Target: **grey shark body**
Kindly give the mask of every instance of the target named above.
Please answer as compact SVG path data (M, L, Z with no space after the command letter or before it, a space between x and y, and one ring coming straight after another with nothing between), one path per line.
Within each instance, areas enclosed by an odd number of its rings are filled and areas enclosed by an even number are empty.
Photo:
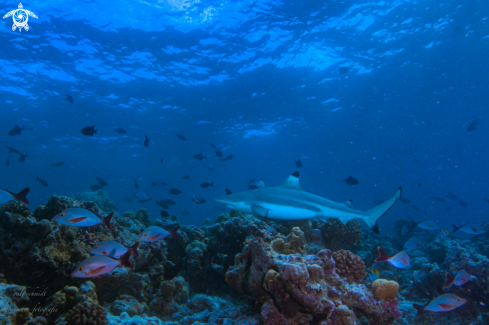
M376 233L380 233L377 222L397 201L401 196L403 188L399 187L394 196L373 208L364 212L354 209L350 200L343 203L337 203L311 193L303 191L299 184L299 172L294 172L281 186L244 191L218 198L216 201L232 209L247 213L251 213L259 216L273 219L290 220L298 220L316 218L325 220L329 218L337 218L344 223L354 219L361 219L365 221L370 228Z

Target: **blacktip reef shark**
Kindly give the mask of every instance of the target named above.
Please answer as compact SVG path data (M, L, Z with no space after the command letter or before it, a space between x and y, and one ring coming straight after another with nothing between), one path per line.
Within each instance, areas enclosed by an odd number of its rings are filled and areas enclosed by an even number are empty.
M249 190L217 198L216 201L232 209L247 213L252 213L258 216L274 219L289 220L299 220L316 218L324 220L331 218L337 218L344 224L350 220L355 219L363 219L367 224L375 233L379 234L378 220L398 201L402 193L402 187L399 187L394 196L382 203L364 212L353 208L351 201L347 201L343 203L337 203L311 193L306 192L299 186L299 172L295 172L287 178L287 179L281 186Z

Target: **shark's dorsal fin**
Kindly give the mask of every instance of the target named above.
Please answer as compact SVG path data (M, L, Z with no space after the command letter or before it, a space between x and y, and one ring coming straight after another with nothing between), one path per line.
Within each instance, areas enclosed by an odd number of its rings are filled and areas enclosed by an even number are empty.
M352 200L348 200L342 203L349 208L354 209L353 205L352 204Z
M299 173L300 172L296 171L288 177L286 181L281 184L281 187L303 191L299 184Z

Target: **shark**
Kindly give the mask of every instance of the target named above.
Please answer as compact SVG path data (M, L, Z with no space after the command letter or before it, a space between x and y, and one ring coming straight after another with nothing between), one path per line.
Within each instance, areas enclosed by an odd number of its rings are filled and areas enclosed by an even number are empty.
M399 187L392 197L380 204L366 211L355 210L351 200L341 203L335 202L314 194L304 191L299 184L299 172L294 172L280 186L254 189L232 194L214 199L228 208L261 217L273 219L288 220L300 220L317 218L323 220L330 218L337 218L344 224L353 219L362 219L375 233L380 234L378 222L395 204L401 198L402 192L402 187Z

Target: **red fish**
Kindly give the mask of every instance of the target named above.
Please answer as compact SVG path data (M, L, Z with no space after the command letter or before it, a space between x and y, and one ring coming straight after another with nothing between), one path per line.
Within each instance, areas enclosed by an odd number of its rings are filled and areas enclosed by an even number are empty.
M27 205L29 204L29 202L26 197L30 190L30 186L23 189L23 190L16 194L5 189L1 188L0 189L0 206L11 201L19 201Z
M388 262L392 264L394 266L398 268L407 268L410 264L410 258L406 251L402 251L392 256L387 255L387 254L379 245L377 248L379 252L379 257L374 261L377 262Z

